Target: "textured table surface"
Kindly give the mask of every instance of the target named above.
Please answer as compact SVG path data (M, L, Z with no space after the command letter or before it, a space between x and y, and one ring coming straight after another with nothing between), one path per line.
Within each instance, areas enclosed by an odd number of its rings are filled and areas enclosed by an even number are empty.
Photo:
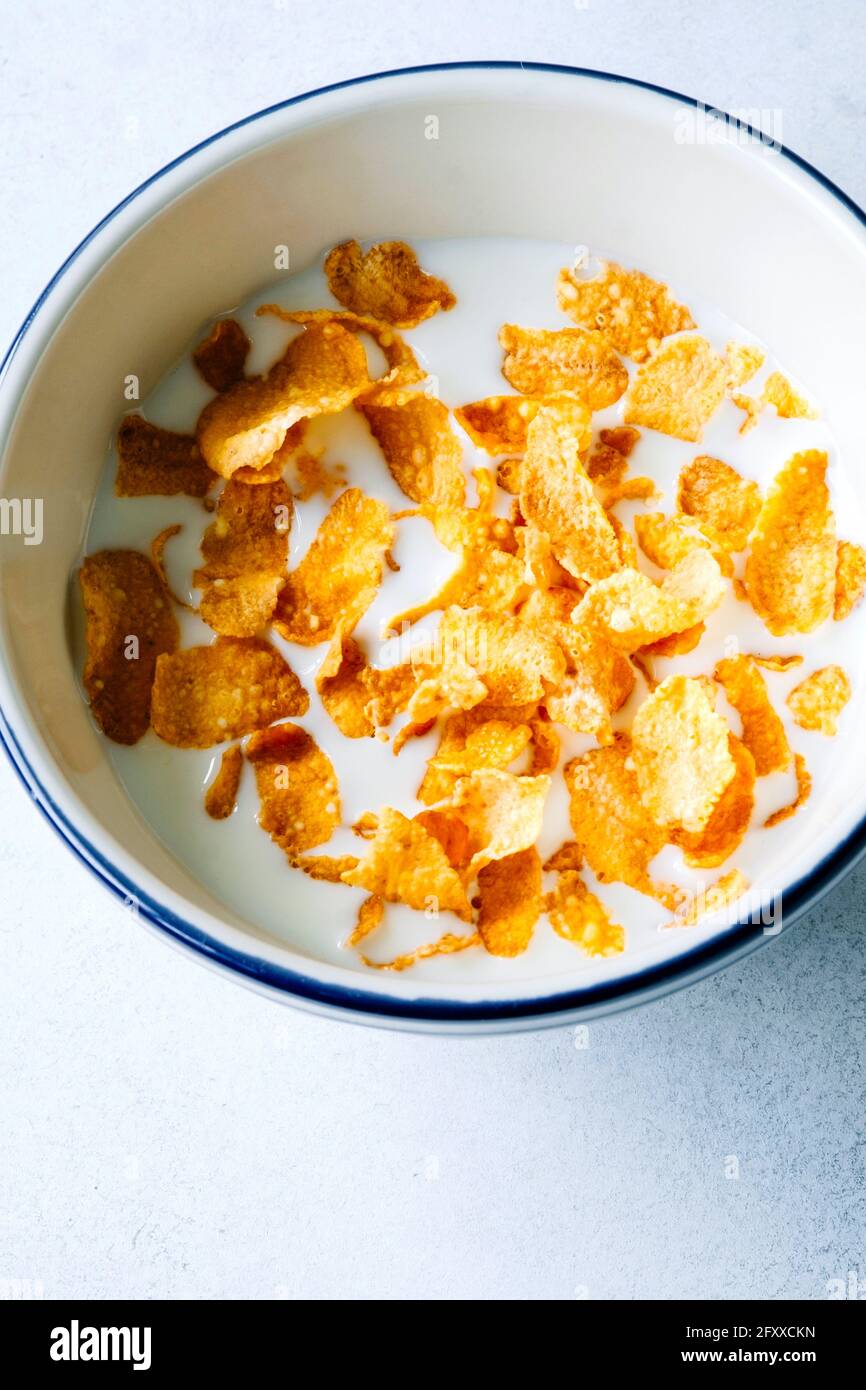
M864 866L789 934L743 966L643 1011L591 1026L585 1048L566 1030L499 1040L448 1042L335 1026L269 1003L209 973L140 930L54 839L4 763L0 764L0 1296L41 1289L46 1296L606 1298L827 1297L829 1281L866 1276ZM3 268L0 337L6 342L57 263L107 209L164 161L224 124L300 90L372 70L438 60L485 57L549 60L620 71L685 91L719 107L764 110L788 144L866 202L866 168L862 162L864 34L860 1L694 4L692 0L583 0L369 3L323 0L119 4L0 0L4 55L0 59L0 264Z

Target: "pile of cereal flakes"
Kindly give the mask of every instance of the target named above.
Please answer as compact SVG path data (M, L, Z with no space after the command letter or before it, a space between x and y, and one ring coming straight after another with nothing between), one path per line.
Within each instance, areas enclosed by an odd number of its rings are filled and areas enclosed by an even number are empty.
M230 816L247 762L261 798L259 821L297 871L367 893L347 945L357 947L381 923L388 901L424 910L432 902L468 926L378 967L401 970L418 959L480 945L496 956L522 954L540 918L591 957L623 952L625 932L581 877L586 863L599 883L622 882L662 902L679 926L740 897L749 885L738 869L724 871L699 904L649 874L650 863L665 844L680 846L687 865L708 869L727 864L751 825L756 779L795 765L799 795L766 824L792 816L811 790L806 762L792 752L764 675L803 663L802 655L725 657L704 675L655 678L653 661L697 649L707 620L732 586L775 636L795 636L848 616L866 589L866 551L837 537L826 479L827 455L814 449L791 457L766 493L718 458L699 455L681 471L674 514L642 513L631 536L611 510L619 499L654 497L653 481L629 473L629 459L644 428L693 443L726 395L744 411L744 431L770 406L782 417L812 417L812 409L777 372L756 396L742 390L764 362L760 349L732 343L720 357L663 284L609 262L594 277L563 269L557 289L560 306L575 324L555 331L502 325L503 375L515 392L465 404L453 414L473 442L500 462L474 472L479 505L467 507L462 447L446 406L423 388L425 373L399 332L456 303L447 284L423 272L409 245L385 241L364 253L354 240L332 249L324 263L330 289L343 308L290 313L272 304L259 309L298 327L283 356L261 377L244 374L250 342L237 320L221 319L192 356L213 392L193 436L172 433L130 414L118 429L117 494L197 496L212 515L201 540L199 616L218 634L211 644L182 649L162 552L178 526L161 531L150 551L105 550L86 558L79 574L88 624L85 684L94 717L108 738L132 745L149 729L175 748L227 747L205 803L212 818ZM296 719L308 711L309 693L266 634L269 626L294 644L325 647L315 689L345 739L376 737L400 713L404 721L383 758L438 725L441 735L416 796L424 808L411 818L388 805L360 817L358 855L311 854L342 824L339 781L330 760ZM351 634L377 594L399 521L420 514L456 560L452 576L424 605L394 617L393 626L441 610L437 640L398 666L375 669ZM292 460L301 498L342 484L303 448L307 420L351 409L361 413L409 507L398 514L353 486L340 491L298 567L286 572L294 497L282 475ZM845 671L832 665L810 673L787 698L796 723L831 736L851 692ZM596 745L564 766L573 836L543 863L535 847L552 778L559 773L559 726L594 738ZM627 732L610 724L633 690L638 670L648 689ZM623 423L593 436L591 415L625 395ZM371 380L363 334L379 345L387 369ZM715 706L720 689L743 723L737 735ZM655 580L638 567L638 547L664 577ZM496 514L501 491L512 495L509 515ZM747 551L741 579L734 575L734 556ZM630 382L622 356L637 364Z

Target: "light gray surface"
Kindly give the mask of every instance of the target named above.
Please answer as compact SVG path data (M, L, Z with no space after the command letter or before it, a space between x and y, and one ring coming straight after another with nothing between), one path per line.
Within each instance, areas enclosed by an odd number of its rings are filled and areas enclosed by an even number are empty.
M43 1291L45 1296L627 1298L827 1296L829 1281L866 1276L864 867L793 931L738 969L643 1011L593 1026L579 1049L571 1029L501 1040L443 1042L330 1025L278 1007L211 975L138 928L55 840L3 761L0 765L0 1173L0 1296ZM864 34L860 1L697 4L692 0L465 4L465 0L269 3L18 3L2 0L0 338L5 344L58 262L109 207L166 160L226 123L291 94L359 73L425 61L485 57L549 60L619 71L680 89L719 107L759 109L784 141L865 202L866 172L862 161Z

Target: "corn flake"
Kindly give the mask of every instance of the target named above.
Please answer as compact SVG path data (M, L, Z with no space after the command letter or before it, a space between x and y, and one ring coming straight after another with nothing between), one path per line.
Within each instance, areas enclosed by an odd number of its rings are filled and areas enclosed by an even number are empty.
M623 928L611 920L609 913L597 896L588 889L580 874L572 869L560 873L554 891L546 895L545 906L554 930L558 935L575 944L589 957L607 957L622 953L625 948L625 933Z
M503 375L516 390L528 396L544 396L571 391L593 411L605 408L620 398L628 385L628 372L602 334L576 329L549 330L525 328L515 324L504 324L500 331L499 341L504 350Z
M404 709L415 689L416 675L410 663L388 668L375 668L370 666L363 651L351 637L339 630L316 676L316 686L324 707L343 735L349 738L371 737L377 729L388 725L399 710Z
M414 251L407 243L400 241L379 242L364 253L356 240L349 240L333 248L326 257L324 268L331 292L338 301L354 312L373 315L401 329L414 327L440 310L449 311L456 303L455 297L445 282L422 271Z
M519 718L527 711L478 705L472 710L455 712L446 720L437 752L428 762L424 777L417 794L422 803L429 805L443 800L450 795L459 778L481 768L506 768L520 756L532 741L533 729L527 719Z
M804 757L796 752L794 756L797 788L796 796L793 802L779 809L768 817L764 824L764 828L772 828L792 817L803 804L809 799L812 788L812 781Z
M749 887L749 881L740 870L731 870L720 878L711 886L691 899L684 902L673 921L668 923L667 927L686 927L695 925L703 917L720 911L731 903L742 897Z
M192 355L195 366L207 384L220 394L244 378L246 361L251 345L249 338L237 320L228 318L216 322L208 335L195 349Z
M600 274L591 279L579 277L572 269L564 268L560 272L557 288L558 306L584 329L598 330L618 352L641 363L655 351L664 336L697 327L689 311L674 300L667 286L636 270L627 271L615 263L602 261Z
M697 548L688 554L659 584L646 575L632 568L625 568L592 586L572 615L574 624L602 632L614 646L627 653L695 626L717 608L725 595L726 588L717 562L709 552Z
M638 542L645 555L659 568L672 569L695 549L709 550L714 556L723 574L730 577L732 570L732 563L725 549L716 543L701 530L693 519L682 514L667 516L661 513L645 513L635 517L634 524Z
M105 735L117 743L134 745L148 729L151 719L152 690L158 657L176 651L180 635L167 592L156 570L144 554L130 550L105 550L85 558L78 577L85 611L87 651L83 679L93 715Z
M564 775L570 798L570 817L576 845L600 883L622 882L643 893L667 902L673 889L653 882L648 873L649 865L667 841L667 834L650 816L641 799L631 755L631 742L626 734L618 734L612 744L588 752L566 764Z
M700 441L703 428L724 398L726 373L725 364L702 336L691 336L678 339L664 346L641 367L629 390L625 403L625 423L653 429L676 438L692 442Z
M140 415L132 414L124 418L117 432L118 468L115 483L115 494L121 497L133 497L151 495L169 496L183 494L200 498L205 496L216 481L216 477L204 460L194 437L158 428Z
M834 606L836 578L836 547L835 524L825 477L828 462L826 452L812 450L794 455L782 469L769 490L755 526L745 573L745 584L751 604L773 635L780 636L796 632L810 632L831 616Z
M674 831L671 838L684 852L685 861L690 867L703 868L717 867L726 861L740 844L748 829L755 801L754 791L756 778L755 762L747 747L734 734L728 734L728 747L736 768L735 774L717 802L703 830L698 832Z
M196 439L207 466L228 479L242 467L257 471L269 463L282 445L290 427L303 418L340 412L371 384L364 350L356 335L334 321L309 323L264 376L244 379L208 402L199 418Z
M727 724L716 711L708 681L674 674L663 681L646 699L636 713L632 726L632 756L641 797L649 812L659 825L671 830L703 831L722 795L737 771L729 749Z
M723 687L730 703L740 715L742 722L742 741L754 758L756 773L759 777L787 769L791 762L791 752L782 722L771 704L765 680L749 655L721 660L715 668L714 677Z
M221 820L230 817L234 811L243 768L243 753L240 744L234 744L223 751L219 769L215 778L208 788L205 795L205 810L212 819Z
M194 574L194 582L202 591L200 611L202 617L216 632L230 636L253 636L270 620L286 576L289 534L293 511L291 494L282 479L271 483L252 487L232 479L227 483L220 496L215 519L203 536L201 550L205 565Z
M702 455L696 458L681 471L678 484L677 504L680 511L692 517L728 551L736 552L745 549L761 509L761 494L757 484L744 478L731 466L716 458Z
M550 777L545 774L534 776L519 776L494 768L478 769L457 781L450 804L467 826L472 854L468 868L470 874L492 861L504 858L534 845L541 831L544 804L550 787Z
M565 660L557 642L546 634L535 631L518 618L503 614L491 614L477 606L469 609L450 607L443 615L436 638L438 665L435 675L419 687L410 705L410 718L421 721L449 705L457 709L470 709L484 701L508 706L536 703L550 690L559 686L565 673Z
M730 393L751 379L763 364L765 357L763 350L751 345L739 344L731 340L726 347L725 358L727 366L726 388Z
M336 500L298 566L290 572L279 597L274 622L285 639L308 647L331 640L339 626L345 634L350 633L375 598L381 581L384 554L393 542L393 526L387 506L354 488L343 492Z
M845 672L840 666L830 665L815 671L789 693L787 703L798 726L805 730L820 732L827 736L834 736L837 731L837 718L851 698L851 684Z
M465 497L465 479L462 466L462 448L450 425L448 409L437 398L428 395L401 390L385 390L358 405L383 453L390 472L403 492L414 501L454 508L461 506Z
M172 746L206 748L263 728L280 718L306 714L310 702L306 692L284 658L265 639L220 637L211 645L188 648L162 655L157 660L152 699L152 726L159 737Z
M410 820L397 810L386 807L381 811L368 854L357 866L343 875L343 881L379 895L387 901L400 902L423 911L452 911L464 920L470 921L473 914L460 877L451 865L440 841L416 820Z
M579 453L587 445L589 434L589 412L581 402L564 401L541 409L530 427L521 480L520 507L525 520L550 536L555 557L573 577L591 582L607 577L621 566L616 534L580 462Z
M838 543L837 552L836 580L833 617L835 621L843 621L861 601L866 590L866 550L854 543L843 541Z
M792 386L790 382L779 372L774 372L768 378L760 395L756 397L736 393L732 397L734 404L745 412L745 418L740 428L740 433L747 433L757 422L765 406L772 405L780 418L816 419L818 413Z
M456 418L476 446L493 455L524 452L527 445L527 434L529 427L545 400L519 395L503 395L490 397L465 405L454 412Z
M246 756L253 766L260 800L259 824L283 850L292 863L299 854L329 839L340 823L340 801L337 777L331 762L308 732L298 725L283 722L253 734L246 747Z
M521 954L527 949L542 907L542 886L541 863L536 849L532 846L516 853L488 863L478 873L479 906L477 927L486 950L493 955L512 958Z

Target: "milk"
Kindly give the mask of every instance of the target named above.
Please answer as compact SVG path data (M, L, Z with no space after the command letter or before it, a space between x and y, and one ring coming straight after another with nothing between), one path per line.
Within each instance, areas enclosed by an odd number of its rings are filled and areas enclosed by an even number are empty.
M203 794L218 769L223 747L203 751L170 748L151 731L132 749L105 742L117 775L151 831L222 901L261 931L316 959L368 972L355 952L342 948L364 896L362 890L314 881L289 867L283 853L257 825L258 800L251 768L245 767L235 813L216 823L203 810ZM752 883L773 887L792 878L786 860L791 828L822 817L822 803L855 729L866 654L864 606L843 624L828 623L812 636L773 639L749 606L730 595L709 621L699 649L681 658L655 661L655 675L711 673L717 659L740 651L764 654L800 652L806 661L787 673L763 673L794 750L804 753L814 782L811 801L788 823L770 831L754 828L722 870L687 870L678 850L667 846L652 864L653 876L698 892L731 867L740 868ZM503 321L554 329L571 325L555 304L557 271L573 261L574 245L479 238L416 244L424 268L448 281L458 305L404 334L431 377L427 387L450 407L512 390L502 376L497 333ZM631 473L652 476L662 496L649 502L620 503L615 512L626 524L641 510L674 511L678 471L700 453L719 457L765 488L792 453L808 448L825 449L840 538L863 540L866 526L826 421L780 421L769 408L748 436L738 434L744 413L725 400L696 446L645 430L631 458ZM415 795L440 734L409 740L397 758L381 738L346 740L326 714L316 693L314 676L328 648L291 645L270 633L311 696L309 713L300 719L337 769L345 827L365 812L392 805L410 816L422 808ZM199 540L210 518L199 500L184 497L119 499L113 493L116 457L112 449L92 513L84 553L107 547L148 548L151 538L170 523L181 523L185 530L167 544L165 569L174 592L196 605L190 577L200 561ZM406 656L405 645L382 641L381 630L392 616L428 598L455 569L455 556L438 544L427 521L412 517L398 522L392 552L400 571L385 569L379 595L354 632L374 665L388 666ZM480 949L418 964L412 975L442 982L504 981L620 969L622 961L588 962L541 918L528 952L516 961L497 960ZM345 464L345 481L399 510L412 505L394 482L362 417L351 409L311 422L304 444L328 465ZM254 312L261 303L275 302L291 310L333 305L319 266L280 281L233 312L253 342L246 370L264 372L298 329ZM846 668L855 692L834 741L797 729L785 705L785 694L811 671L833 661ZM670 950L669 913L656 902L621 884L599 887L588 869L586 879L626 930L628 965L642 965ZM145 417L162 427L190 433L211 393L186 355L141 406ZM364 945L380 961L451 931L469 930L447 913L437 920L398 905L388 905L384 924ZM595 742L558 726L563 754L548 799L539 850L543 858L571 836L562 765ZM699 329L721 353L729 340L754 344L754 336L673 282L671 291L691 309ZM297 504L290 537L290 568L298 564L332 502L319 495ZM754 825L796 795L793 771L758 780ZM464 445L468 504L477 499L471 469L496 466L454 423ZM183 645L209 643L215 635L195 614L177 609ZM365 853L365 844L345 828L312 853ZM639 675L633 695L613 723L627 729L647 689ZM767 362L744 390L757 395L766 375L785 366L767 350ZM592 417L595 428L622 422L623 400ZM412 641L436 631L438 612L411 629ZM718 707L738 733L741 721L719 692ZM695 929L675 933L684 948L693 944ZM378 348L369 347L371 369L383 370ZM501 492L498 509L507 514L511 499ZM392 737L406 719L401 714L387 732ZM193 348L209 327L201 325L189 346ZM641 555L642 569L661 574Z

